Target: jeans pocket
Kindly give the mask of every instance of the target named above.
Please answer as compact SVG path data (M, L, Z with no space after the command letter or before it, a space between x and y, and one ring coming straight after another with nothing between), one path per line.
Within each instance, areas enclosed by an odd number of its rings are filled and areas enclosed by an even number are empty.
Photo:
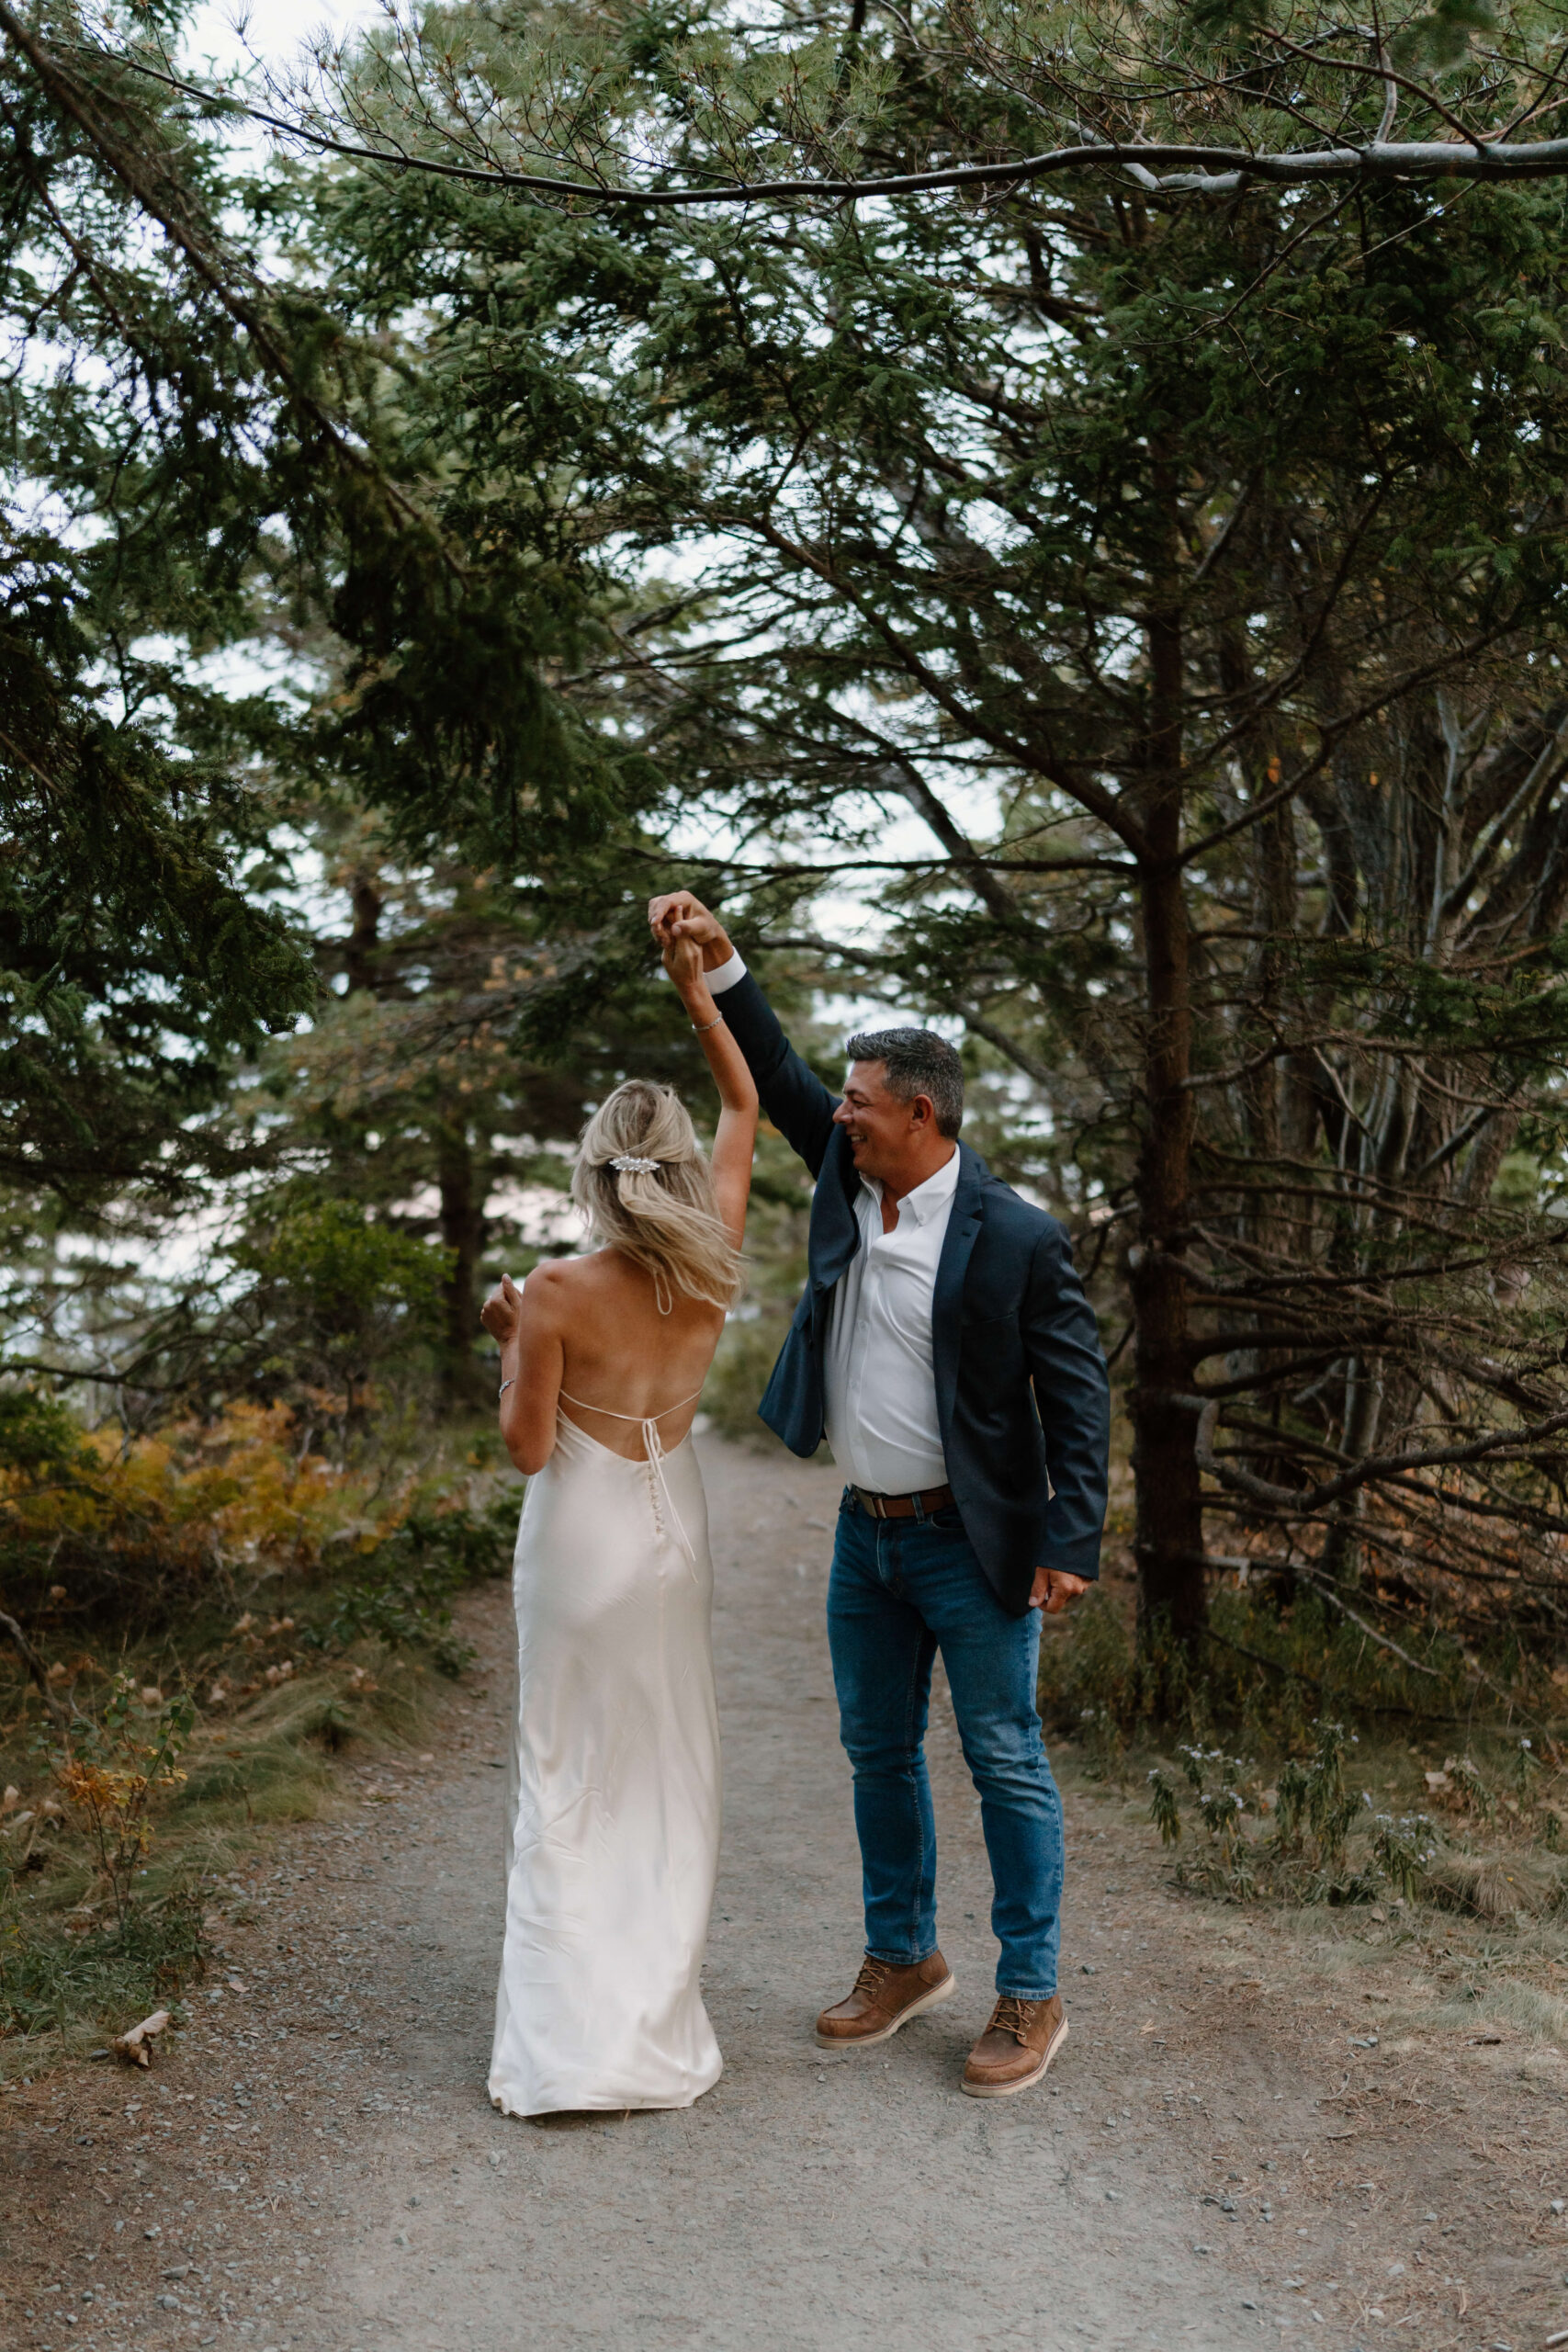
M956 1505L949 1504L930 1514L928 1523L934 1528L945 1532L963 1532L962 1518Z

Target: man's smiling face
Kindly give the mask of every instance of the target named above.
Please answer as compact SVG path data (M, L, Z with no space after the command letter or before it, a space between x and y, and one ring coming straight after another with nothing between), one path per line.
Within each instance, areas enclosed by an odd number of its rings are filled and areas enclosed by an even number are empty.
M834 1122L844 1129L857 1172L879 1182L897 1182L907 1174L911 1150L917 1150L931 1128L931 1104L923 1095L906 1102L888 1090L885 1063L859 1060L849 1067L843 1097L834 1114Z

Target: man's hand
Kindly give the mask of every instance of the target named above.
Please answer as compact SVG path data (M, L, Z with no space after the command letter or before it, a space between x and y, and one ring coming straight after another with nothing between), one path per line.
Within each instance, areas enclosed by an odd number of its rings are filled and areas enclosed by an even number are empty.
M678 939L691 940L701 949L703 971L713 971L728 961L734 951L730 940L714 915L689 891L682 890L652 898L649 906L649 922L662 952Z
M1037 1567L1035 1571L1029 1601L1030 1608L1040 1608L1046 1613L1058 1613L1066 1610L1070 1602L1088 1589L1089 1580L1066 1572Z
M661 943L661 956L664 967L678 989L682 989L700 980L705 969L703 951L698 942L687 933L667 929L660 935Z
M509 1275L503 1274L500 1283L486 1298L480 1315L481 1325L504 1347L516 1334L520 1318L521 1296Z

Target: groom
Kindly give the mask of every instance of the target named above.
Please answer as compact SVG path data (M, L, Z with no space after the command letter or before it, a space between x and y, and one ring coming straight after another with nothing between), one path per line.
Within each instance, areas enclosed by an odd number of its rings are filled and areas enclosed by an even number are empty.
M1107 1486L1109 1384L1096 1329L1059 1225L1000 1182L958 1138L964 1103L960 1057L931 1031L901 1027L851 1037L845 1092L836 1099L791 1048L767 1001L713 914L684 890L650 901L655 936L691 938L702 947L707 986L751 1069L764 1109L818 1180L810 1218L809 1279L760 1409L765 1421L797 1455L811 1456L825 1434L845 1476L827 1604L830 1648L863 1862L866 1955L852 1993L818 2018L818 2042L841 2050L881 2042L956 1989L935 1941L934 1821L923 1751L932 1661L942 1651L964 1755L980 1797L1000 1950L992 2020L970 2053L961 2087L976 2097L1008 2097L1040 2081L1068 2030L1055 1982L1064 1849L1060 1801L1043 1746L1035 1697L1041 1610L1059 1611L1096 1577Z

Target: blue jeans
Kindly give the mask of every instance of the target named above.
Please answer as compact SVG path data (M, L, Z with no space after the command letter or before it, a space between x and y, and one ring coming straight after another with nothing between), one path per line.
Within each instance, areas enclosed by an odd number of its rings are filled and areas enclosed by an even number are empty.
M1034 2000L1055 1992L1064 1850L1061 1802L1044 1751L1035 1700L1040 1621L1036 1610L1014 1619L998 1601L952 1507L919 1520L876 1521L847 1489L840 1511L828 1600L829 1633L843 1745L853 1767L855 1820L862 1855L867 1953L897 1965L919 1963L936 1949L935 1825L923 1747L933 1660L942 1655L964 1753L980 1797L982 1824L993 1876L992 1927L1000 1945L996 1990Z

